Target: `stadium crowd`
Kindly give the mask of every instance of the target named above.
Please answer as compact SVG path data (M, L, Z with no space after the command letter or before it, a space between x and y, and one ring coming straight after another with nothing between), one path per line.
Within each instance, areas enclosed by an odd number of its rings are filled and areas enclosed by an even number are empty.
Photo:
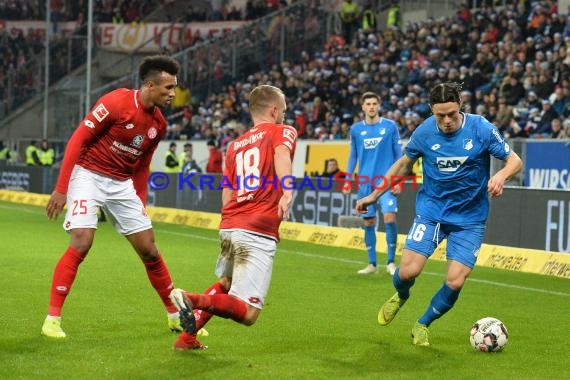
M169 138L216 139L221 146L243 132L250 121L247 106L247 95L252 88L263 83L272 83L284 89L288 103L287 121L298 128L300 137L307 139L347 139L349 128L361 111L359 100L362 91L371 90L381 94L383 116L396 120L401 127L400 136L406 139L430 113L427 101L427 90L436 83L447 81L463 82L464 111L485 115L508 137L569 138L570 132L570 11L565 14L558 11L555 0L518 2L501 8L485 6L475 11L463 5L453 17L443 17L377 31L367 18L355 32L349 43L339 35L333 35L319 53L302 52L298 60L270 65L268 69L254 73L244 80L236 81L224 71L224 52L220 50L218 59L212 70L217 81L212 93L205 99L191 96L190 89L182 87L177 91L182 97L175 101L169 115ZM0 96L7 108L5 93L9 78L14 78L11 90L24 95L38 90L41 80L36 72L26 68L28 59L41 50L43 41L36 36L14 36L0 30ZM105 10L118 8L126 11L136 4L141 15L156 1L127 1L106 0L96 2L100 20L110 15ZM286 2L248 0L242 18L260 17L270 9L284 6ZM61 6L62 20L79 15L83 2L53 1ZM30 0L10 14L14 17L29 17L34 1ZM228 19L228 1L212 1L221 8L220 19ZM0 9L14 9L13 1L0 1ZM193 62L193 67L201 68L200 62Z
M244 81L231 81L216 93L201 101L194 97L171 114L171 138L184 137L195 139L217 139L222 146L244 130L249 123L247 108L247 95L252 88L262 83L271 83L284 89L288 102L288 122L297 126L301 139L347 139L349 128L361 111L359 97L362 91L371 90L381 94L383 115L399 122L401 138L407 138L430 113L427 98L427 90L435 84L447 81L463 82L464 111L483 115L498 126L506 137L570 138L570 13L559 13L554 0L510 5L500 9L488 5L476 11L463 6L454 17L444 17L406 25L401 30L395 27L380 32L359 28L349 45L341 36L333 36L321 52L311 55L304 52L298 61L285 63L251 75Z

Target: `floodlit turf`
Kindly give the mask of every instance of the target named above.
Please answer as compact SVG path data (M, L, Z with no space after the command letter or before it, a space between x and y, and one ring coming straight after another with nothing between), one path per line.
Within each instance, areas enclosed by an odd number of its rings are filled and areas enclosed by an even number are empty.
M174 352L171 347L176 335L167 330L167 321L161 303L148 282L144 269L129 244L105 222L97 232L92 250L83 264L64 309L63 326L69 337L63 341L53 341L39 335L46 311L53 268L69 242L60 222L47 222L41 208L0 202L0 234L2 243L0 337L0 378L53 379L167 379L182 378L205 379L335 379L361 378L382 379L570 379L569 356L570 281L564 279L483 268L477 268L463 291L455 308L431 326L431 348L419 348L411 345L410 329L443 281L444 263L430 262L412 290L412 297L389 327L380 327L376 321L379 306L394 292L389 276L383 270L379 275L363 276L355 272L366 264L364 252L285 241L279 245L267 304L255 326L248 328L227 320L213 318L207 326L211 336L202 340L210 349L197 352ZM165 224L155 224L157 242L177 286L192 291L202 291L214 281L213 269L218 249L217 232ZM497 317L505 323L511 334L504 353L492 354L474 352L469 343L469 331L473 322L485 316Z

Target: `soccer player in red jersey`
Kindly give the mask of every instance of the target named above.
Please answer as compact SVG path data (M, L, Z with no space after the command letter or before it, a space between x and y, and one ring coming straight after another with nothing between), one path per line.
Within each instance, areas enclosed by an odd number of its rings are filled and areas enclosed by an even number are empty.
M286 108L285 96L280 89L266 84L253 89L250 95L250 111L254 125L249 131L229 144L226 156L226 163L222 180L222 218L220 228L221 249L215 271L220 280L215 283L202 294L194 294L178 289L172 290L170 297L180 310L180 318L185 331L180 334L174 345L175 349L181 350L206 348L196 338L195 332L201 329L213 315L230 319L248 326L254 324L263 306L271 278L273 260L279 236L278 231L281 220L287 219L292 202L293 183L292 170L292 160L296 144L297 132L292 126L282 125Z
M142 85L141 90L118 89L103 95L74 132L68 143L56 187L46 207L46 214L49 219L57 218L67 203L67 211L63 225L65 230L70 233L70 244L55 268L51 289L48 313L41 330L42 335L54 338L64 338L66 334L61 327L61 309L74 281L79 266L91 248L97 226L97 210L104 207L116 230L127 238L145 265L149 279L167 309L169 329L182 332L178 311L168 296L173 287L169 272L155 244L151 222L145 210L147 183L152 156L159 142L166 134L166 122L159 108L168 105L174 97L174 89L177 83L176 75L179 69L178 63L170 57L154 56L145 58L138 69Z

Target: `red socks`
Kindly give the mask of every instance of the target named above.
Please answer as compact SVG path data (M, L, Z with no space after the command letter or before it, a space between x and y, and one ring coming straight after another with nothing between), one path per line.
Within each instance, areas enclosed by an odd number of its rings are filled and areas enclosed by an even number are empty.
M203 327L211 318L213 314L201 309L194 310L194 314L196 321L196 331ZM206 295L225 294L229 291L219 282L216 282L211 286L203 293Z
M193 294L187 293L191 301L194 308L202 310L214 315L224 318L229 318L239 323L241 323L245 318L247 310L247 304L243 301L233 296L226 294L216 294L212 295L202 294Z
M159 255L157 260L152 262L144 262L149 280L157 292L166 308L169 313L176 313L178 310L168 297L173 287L173 283L167 267L162 258L163 257Z
M73 248L69 246L60 259L55 268L52 283L50 295L50 301L48 311L48 315L57 317L61 317L61 310L76 276L78 268L85 257Z

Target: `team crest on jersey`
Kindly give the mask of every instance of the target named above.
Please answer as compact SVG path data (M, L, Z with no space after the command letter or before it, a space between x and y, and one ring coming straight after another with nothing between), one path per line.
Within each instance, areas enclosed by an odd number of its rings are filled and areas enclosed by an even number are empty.
M157 131L156 128L152 127L147 131L147 134L150 139L154 139L157 135Z
M92 112L92 114L98 122L102 122L109 114L109 111L108 111L103 103L100 103Z
M382 128L380 131L380 135L384 135L386 132L385 128Z
M364 144L364 149L373 149L382 141L383 137L378 137L374 138L368 138L363 140Z
M132 143L132 145L136 147L140 147L142 144L144 140L144 136L142 135L137 135L133 138Z
M463 148L466 150L471 150L473 147L473 143L472 139L464 139L463 142Z

